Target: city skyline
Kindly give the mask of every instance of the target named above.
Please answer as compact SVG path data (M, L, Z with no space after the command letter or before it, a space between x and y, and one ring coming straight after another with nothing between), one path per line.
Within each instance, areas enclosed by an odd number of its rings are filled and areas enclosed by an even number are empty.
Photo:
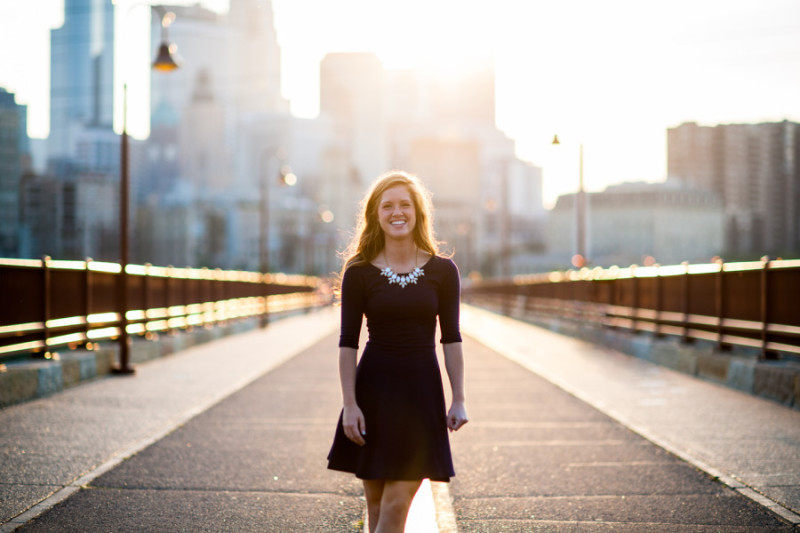
M544 168L544 201L550 206L557 195L574 191L577 185L579 141L584 144L586 185L590 191L624 181L659 181L666 174L666 129L690 120L703 124L792 120L800 119L800 4L785 0L760 2L726 1L640 3L620 0L600 4L583 1L559 4L499 2L410 1L403 4L357 0L329 2L274 0L275 23L282 52L282 90L296 116L314 117L319 109L319 61L330 51L373 51L388 69L426 67L440 70L488 56L495 60L497 79L497 126L516 141L519 156ZM42 0L34 3L0 0L0 44L5 51L28 50L28 55L0 53L0 85L16 94L18 102L29 106L29 131L34 138L47 133L49 49L49 29L60 26L64 0ZM129 78L129 128L136 137L147 133L142 114L132 111L147 103L147 46L138 57L124 55L114 79L118 90L124 77ZM147 9L130 9L135 2L120 0L116 31L128 41L141 32L142 43L148 38ZM202 2L218 12L227 9L226 0ZM562 140L560 148L549 145L554 133ZM119 129L121 106L117 101L115 124Z

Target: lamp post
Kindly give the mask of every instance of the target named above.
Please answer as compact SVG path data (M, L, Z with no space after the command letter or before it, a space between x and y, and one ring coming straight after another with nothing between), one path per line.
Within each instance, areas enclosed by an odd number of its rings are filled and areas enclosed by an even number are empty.
M575 210L577 245L577 251L571 260L574 267L584 267L588 262L586 252L586 196L584 186L584 168L583 143L579 144L579 185L576 197ZM555 135L552 142L553 146L561 144L557 135Z
M277 156L264 152L261 157L259 187L260 191L259 200L259 231L258 238L259 260L259 268L262 274L267 274L269 270L269 234L270 230L269 205L269 195L270 183L268 177L272 175L272 162L278 162ZM278 184L284 186L295 186L297 178L288 165L282 165L277 175ZM269 322L269 314L267 308L267 285L264 283L264 311L261 316L260 323L262 328L267 326ZM264 170L264 159L269 161L269 168Z
M119 351L119 366L112 369L115 374L131 374L136 371L130 366L130 341L127 331L128 289L127 266L129 262L129 143L127 131L127 84L123 84L123 121L121 137L120 162L120 272L118 280L118 311L120 316ZM169 72L179 67L173 56L175 46L168 44L167 37L167 27L176 19L173 12L164 12L163 6L149 6L161 14L161 42L158 54L152 65L152 69L164 72Z

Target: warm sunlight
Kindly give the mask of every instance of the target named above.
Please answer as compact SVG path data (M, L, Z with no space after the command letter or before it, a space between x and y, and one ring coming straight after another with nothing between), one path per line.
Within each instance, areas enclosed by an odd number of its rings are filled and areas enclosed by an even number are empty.
M433 69L443 72L459 72L479 61L490 59L494 53L494 41L491 28L484 25L484 10L462 8L455 12L450 2L414 2L394 11L391 20L393 27L406 29L408 31L398 31L395 37L385 34L376 39L371 49L381 58L387 68L420 68ZM449 20L448 24L442 24L442 20Z
M313 118L319 111L319 64L327 52L374 52L388 69L428 68L447 76L491 58L495 61L497 126L515 141L519 156L545 168L545 201L576 188L578 168L577 146L584 143L586 188L593 191L621 181L658 180L665 178L665 130L688 120L707 124L791 120L800 119L797 95L800 79L797 4L780 0L755 3L737 0L642 2L633 0L554 2L411 0L402 3L367 0L271 0L281 54L281 86L295 116ZM138 0L118 0L117 27L120 37L115 76L116 98L120 99L123 79L129 84L129 131L136 137L147 136L150 68L148 9ZM12 53L0 67L0 83L16 92L21 102L29 105L29 131L38 138L48 135L47 79L49 68L49 50L27 48L33 56L22 65ZM8 20L28 21L20 34L45 41L56 18L29 16L20 3L5 2L2 9L13 9L10 16L0 17L0 31ZM227 0L204 0L201 4L222 14L227 10ZM15 26L0 32L0 43L12 50ZM40 10L55 13L61 2L50 0ZM563 144L555 149L549 141L558 132ZM121 126L121 106L115 106L115 125ZM174 0L179 4L197 3L193 0ZM21 73L36 74L28 82Z

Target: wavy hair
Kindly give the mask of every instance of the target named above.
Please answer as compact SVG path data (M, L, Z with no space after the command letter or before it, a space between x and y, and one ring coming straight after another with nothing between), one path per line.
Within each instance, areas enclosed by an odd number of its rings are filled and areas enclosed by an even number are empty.
M414 241L417 247L433 255L439 254L439 244L435 237L433 229L433 210L430 193L416 176L406 172L396 170L385 173L376 179L361 202L361 208L355 233L349 245L342 255L345 259L341 275L349 266L371 263L385 246L385 236L379 222L378 215L379 202L385 191L395 186L402 185L408 189L415 209L416 223L413 232Z

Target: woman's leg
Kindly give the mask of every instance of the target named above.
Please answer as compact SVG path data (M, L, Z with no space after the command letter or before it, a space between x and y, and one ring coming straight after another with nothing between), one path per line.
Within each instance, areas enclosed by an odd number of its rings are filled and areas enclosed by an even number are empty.
M383 493L380 506L379 519L375 533L403 533L409 509L412 501L421 483L421 480L413 481L396 481L386 480L383 486Z
M367 503L369 533L375 533L379 521L381 504L384 490L384 480L363 480L365 495Z

